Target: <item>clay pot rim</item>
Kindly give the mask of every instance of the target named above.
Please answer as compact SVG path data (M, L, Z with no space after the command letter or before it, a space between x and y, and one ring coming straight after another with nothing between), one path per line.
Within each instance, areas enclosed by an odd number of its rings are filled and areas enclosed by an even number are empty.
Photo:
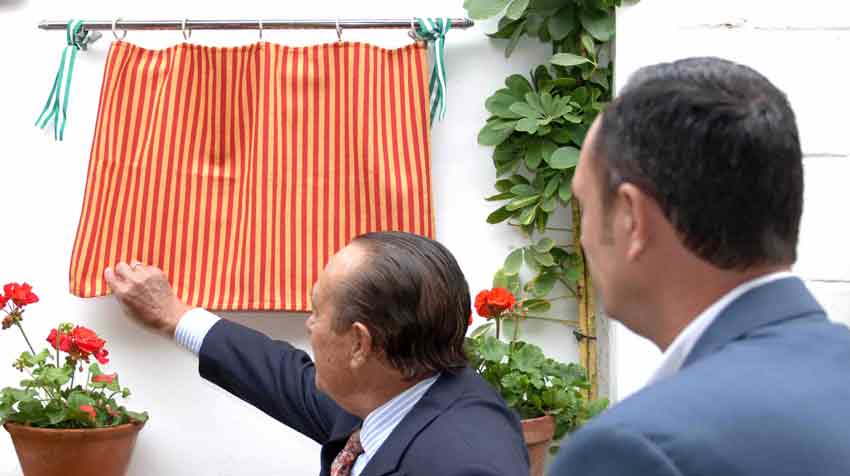
M13 431L35 433L55 433L76 434L85 433L90 435L93 433L104 433L140 429L145 426L146 422L135 422L135 421L111 427L93 428L76 428L72 429L54 428L49 428L33 427L25 424L14 422L6 422L2 425L10 434Z

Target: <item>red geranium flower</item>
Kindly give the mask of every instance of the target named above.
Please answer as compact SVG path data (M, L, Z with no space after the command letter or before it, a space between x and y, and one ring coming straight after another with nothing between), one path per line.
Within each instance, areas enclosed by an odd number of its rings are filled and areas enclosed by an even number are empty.
M93 421L96 417L96 412L92 406L88 405L82 405L78 408L82 411L88 414L91 418Z
M22 307L39 301L38 296L32 293L32 287L26 283L21 284L13 283L9 283L4 286L4 297L7 301L12 300L17 306Z
M491 290L483 290L476 296L475 303L475 308L479 315L488 319L500 315L507 310L512 309L515 304L516 300L513 294L505 288L494 288Z
M5 306L9 299L9 298L4 295L6 294L0 294L0 308L1 310Z
M106 374L96 375L92 377L92 381L96 383L105 383L110 384L114 381L118 374L114 373L112 374Z
M66 353L70 353L72 349L72 340L67 334L63 333L58 333L56 329L52 329L47 339L48 342L52 345L54 349L58 349Z

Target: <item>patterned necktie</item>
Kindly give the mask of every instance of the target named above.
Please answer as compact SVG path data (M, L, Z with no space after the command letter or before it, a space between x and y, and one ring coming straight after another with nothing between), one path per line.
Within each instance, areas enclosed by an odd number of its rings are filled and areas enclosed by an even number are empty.
M364 452L363 448L360 441L360 429L356 429L350 436L345 446L333 461L330 470L330 476L350 476L354 464L358 456Z

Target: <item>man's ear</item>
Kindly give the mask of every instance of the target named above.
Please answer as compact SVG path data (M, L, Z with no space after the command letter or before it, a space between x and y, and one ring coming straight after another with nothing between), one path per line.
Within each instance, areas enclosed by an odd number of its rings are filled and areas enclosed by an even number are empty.
M363 324L359 322L355 322L350 329L351 337L351 364L352 368L358 368L366 364L373 353L373 340L369 329Z
M625 239L626 258L630 261L637 261L647 248L651 239L654 207L654 201L639 188L630 183L625 183L618 187L618 204L616 225L619 229L618 234Z

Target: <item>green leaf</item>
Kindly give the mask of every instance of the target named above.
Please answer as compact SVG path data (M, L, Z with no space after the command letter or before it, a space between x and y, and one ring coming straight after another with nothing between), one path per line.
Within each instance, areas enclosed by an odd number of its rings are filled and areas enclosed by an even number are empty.
M557 279L554 274L548 273L544 273L537 277L534 281L533 294L538 297L546 296L551 291L555 284Z
M565 181L561 183L559 190L559 198L565 202L569 200L572 196L571 187L571 181Z
M540 96L533 92L528 92L524 98L526 103L537 113L536 117L542 116L545 112L541 102Z
M488 33L487 36L491 38L500 39L506 39L510 38L513 34L515 30L519 25L522 21L511 21L504 17L499 21L499 29L494 33Z
M549 160L549 164L553 169L562 170L574 168L578 163L580 151L572 146L565 146L557 149L552 155Z
M537 189L530 185L523 184L519 184L514 186L510 189L510 192L518 197L527 197L539 194L540 193Z
M614 16L611 12L595 10L582 10L579 15L581 23L585 30L589 33L596 39L602 42L607 42L613 37L615 30L615 21Z
M560 41L567 37L570 33L574 31L578 24L574 9L570 6L559 10L556 15L550 18L548 24L548 30L552 39L556 41Z
M58 408L49 406L45 413L47 418L51 425L55 425L62 422L66 420L68 416L68 409L63 406Z
M542 237L534 246L535 251L542 253L548 253L553 247L555 243L551 238L547 237Z
M571 281L576 282L582 277L581 271L576 267L570 267L565 270L564 274L567 279Z
M513 184L510 180L506 179L501 179L503 180L498 180L495 185L495 188L500 192L505 192L509 191Z
M545 357L541 349L535 345L527 343L511 354L511 367L521 371L533 374L539 374L540 372L539 366L544 362Z
M596 51L594 42L592 37L586 33L582 32L580 36L580 40L583 46L586 51L591 57L595 57Z
M547 183L545 189L544 187L543 196L547 198L553 196L558 189L560 182L560 176L555 176L550 179Z
M528 179L527 180L524 176L517 174L515 174L508 178L511 181L515 184L528 184L530 183Z
M547 213L553 212L557 204L557 198L553 196L547 198L541 202L540 207L541 210Z
M41 380L52 386L60 387L70 381L73 368L69 369L52 367L47 367L41 375Z
M539 141L533 141L528 147L526 152L525 159L527 167L531 170L536 170L539 166L542 160L542 143Z
M523 248L517 248L510 253L506 258L504 262L503 269L505 274L508 275L517 274L521 267L523 260Z
M522 117L533 119L536 121L540 116L540 112L533 108L532 106L525 102L514 102L509 108L510 112Z
M148 421L150 415L146 412L142 412L140 413L127 410L128 411L125 411L128 416L131 419L137 422L143 422L141 423Z
M529 4L529 0L513 0L507 10L505 16L510 19L514 20L519 19L526 10Z
M530 206L538 202L540 198L539 194L529 196L516 198L514 199L505 206L508 211L513 211L525 208Z
M506 85L518 100L524 100L526 94L533 90L531 84L524 76L518 74L514 74L507 77L505 81Z
M518 44L522 34L525 29L526 21L522 21L516 28L513 33L509 41L505 51L505 57L508 59L515 49Z
M579 65L587 63L592 63L592 61L585 57L570 53L557 53L550 59L550 63L557 65L566 67Z
M601 399L594 400L589 403L587 408L588 418L594 417L603 411L607 408L609 404L609 400L606 398L599 398Z
M512 212L507 210L505 206L503 206L488 215L487 220L486 218L487 223L494 224L500 223L510 218L513 214Z
M554 266L555 262L551 254L547 252L542 253L536 253L535 258L540 265L548 267Z
M526 118L519 120L515 128L518 131L527 132L531 134L535 133L538 129L538 123L537 119Z
M495 323L491 321L479 326L474 329L470 335L470 339L477 339L484 335L488 332L494 327Z
M508 353L508 345L492 336L485 336L480 349L482 358L486 361L500 363Z
M473 19L480 20L486 19L495 16L504 10L510 0L465 0L463 6L467 11L468 15Z
M506 140L510 136L513 131L509 128L498 128L499 124L504 125L506 121L490 121L480 130L478 137L478 144L486 146L495 146L500 144Z
M547 300L537 298L539 299L532 299L525 302L524 306L529 312L542 313L548 312L551 308L551 303Z
M537 206L533 206L535 207L530 207L523 210L518 219L519 225L530 225L534 221L536 210L537 212Z
M499 201L513 198L516 196L512 193L508 192L503 192L505 193L502 193L486 197L485 200L488 201Z
M517 103L518 99L512 95L504 92L496 92L486 100L485 105L486 109L492 114L499 117L507 119L517 119L523 116L510 110L511 105Z

